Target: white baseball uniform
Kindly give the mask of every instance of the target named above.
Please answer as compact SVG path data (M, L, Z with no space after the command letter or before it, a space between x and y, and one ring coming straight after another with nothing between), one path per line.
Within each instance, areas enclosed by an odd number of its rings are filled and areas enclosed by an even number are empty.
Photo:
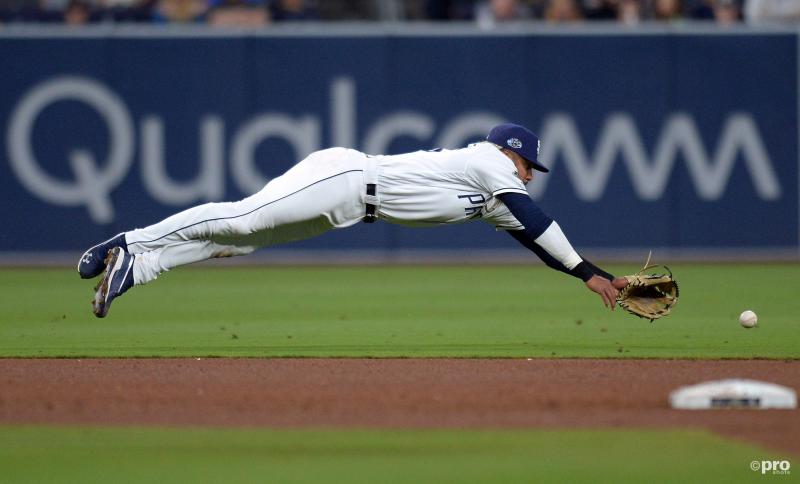
M248 254L261 247L313 237L333 228L349 227L364 219L367 201L377 206L377 217L391 223L413 226L431 226L465 222L476 219L491 223L499 229L520 230L524 228L496 196L508 192L527 194L513 162L492 143L482 142L457 150L420 151L392 156L370 156L352 149L332 148L313 153L282 175L272 180L258 193L237 202L209 203L186 210L148 227L127 232L125 236L129 252L135 255L134 280L137 285L154 279L162 272L177 266L213 258ZM535 242L568 268L574 268L581 260L554 221ZM366 194L367 183L376 183L377 191L375 198Z

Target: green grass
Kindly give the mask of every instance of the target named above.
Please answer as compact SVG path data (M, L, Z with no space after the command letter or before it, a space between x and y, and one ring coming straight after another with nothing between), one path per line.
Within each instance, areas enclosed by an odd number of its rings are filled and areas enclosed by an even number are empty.
M253 430L16 427L0 427L0 482L27 483L124 483L128 482L247 483L400 483L430 483L617 482L762 482L766 478L791 479L787 476L764 476L749 469L750 461L781 459L776 453L698 431L593 430L544 431L354 430Z
M401 267L287 268L186 268L170 272L148 286L137 287L116 301L106 320L93 318L90 309L93 281L81 281L73 270L0 270L0 356L334 356L581 357L800 358L800 265L752 265L678 265L673 268L681 286L681 299L673 315L652 324L621 311L609 312L578 280L542 267ZM759 327L748 331L739 326L737 316L744 309L754 309L759 315ZM616 273L635 272L635 266L610 267Z

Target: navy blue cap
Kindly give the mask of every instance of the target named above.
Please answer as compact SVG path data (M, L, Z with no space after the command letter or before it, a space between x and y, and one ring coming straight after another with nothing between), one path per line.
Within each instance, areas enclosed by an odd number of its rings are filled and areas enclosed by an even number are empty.
M491 129L486 139L487 140L503 148L509 149L521 156L529 162L535 170L543 172L549 172L548 168L538 162L538 157L540 146L540 140L535 134L526 128L520 125L508 123L498 125Z

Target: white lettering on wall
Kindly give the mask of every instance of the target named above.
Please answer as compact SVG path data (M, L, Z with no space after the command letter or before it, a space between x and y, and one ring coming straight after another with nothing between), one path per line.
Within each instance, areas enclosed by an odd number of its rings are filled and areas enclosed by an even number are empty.
M224 124L221 118L214 116L206 116L201 119L199 131L200 148L200 172L191 182L177 183L170 178L164 158L164 128L162 119L156 116L148 116L141 121L141 138L140 153L142 165L142 176L145 187L152 196L161 203L172 205L184 205L200 200L212 201L221 199L224 195Z
M685 113L676 113L667 118L654 149L652 162L645 149L634 121L629 115L622 113L611 114L606 120L598 138L597 146L591 157L587 155L582 139L570 115L558 113L546 117L541 134L543 141L541 158L552 165L555 160L562 159L578 198L588 201L598 200L603 195L615 161L619 159L626 166L635 192L642 200L657 200L663 195L674 166L680 154L685 161L698 196L705 200L715 200L722 197L739 152L749 172L757 193L762 199L773 200L780 197L781 190L773 167L752 117L744 113L735 113L727 117L713 157L709 156L693 119ZM533 197L540 197L547 188L547 177L540 177L530 190Z
M20 100L11 114L6 138L10 164L16 176L29 191L41 199L56 205L69 206L86 206L92 219L97 223L111 223L115 216L109 194L126 177L132 161L134 132L130 115L123 101L114 93L100 82L84 77L63 76L53 78L37 85ZM109 150L106 160L99 162L89 150L78 149L65 154L75 178L73 182L66 182L54 177L43 171L35 156L32 144L32 135L35 123L40 114L51 104L67 100L79 101L93 108L102 118L110 133L108 142Z
M6 139L11 168L23 186L38 198L58 206L85 206L95 224L113 223L114 211L110 195L129 173L132 165L136 132L126 104L105 85L91 78L60 76L36 85L19 100L10 117ZM745 165L758 197L770 201L781 197L781 187L755 121L748 113L736 112L726 116L719 139L710 142L714 149L709 152L691 115L679 112L667 116L649 156L633 118L625 113L611 113L604 121L592 153L588 153L572 115L556 112L545 117L540 134L543 141L540 159L546 164L562 163L579 200L598 201L605 193L615 162L624 164L634 191L641 200L657 200L664 194L677 161L684 160L698 198L711 201L719 199L725 191L737 159ZM256 164L256 149L268 138L289 143L296 161L324 147L322 137L322 114L294 116L278 111L258 114L231 130L217 114L209 113L198 119L199 162L196 175L187 181L172 180L166 167L179 160L164 160L165 145L188 141L169 139L169 131L159 114L150 114L140 119L140 152L141 174L146 192L161 204L182 205L225 199L225 152L226 132L231 132L228 159L231 180L242 193L250 194L258 191L269 181ZM428 113L408 110L384 113L366 127L360 144L357 134L357 93L354 79L343 77L334 79L329 86L330 145L357 148L372 154L386 153L394 140L405 136L417 139L426 147L454 148L482 139L491 127L506 120L500 114L482 111L462 113L438 125ZM82 102L97 112L108 129L108 155L101 161L89 149L77 149L64 154L74 178L66 181L46 172L36 158L32 137L37 119L51 104L67 100ZM532 196L541 197L547 189L549 177L543 176L530 186Z

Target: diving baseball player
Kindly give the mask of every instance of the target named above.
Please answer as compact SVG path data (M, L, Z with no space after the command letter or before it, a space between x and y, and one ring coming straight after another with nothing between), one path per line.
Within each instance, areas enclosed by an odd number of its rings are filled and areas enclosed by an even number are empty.
M627 284L624 278L616 278L582 258L573 248L556 222L540 210L524 187L533 177L533 170L549 172L538 160L539 140L530 130L516 124L502 124L493 128L484 141L460 149L424 151L388 156L371 156L352 149L332 148L312 153L281 176L272 180L258 193L237 202L209 203L185 210L151 226L122 233L87 250L78 262L78 273L86 279L104 275L95 289L93 312L98 317L106 317L113 300L135 286L153 281L162 273L179 266L213 258L244 255L266 246L313 237L334 228L346 228L359 222L372 223L378 220L405 225L427 227L481 220L504 230L553 268L581 279L589 289L599 294L606 306L613 309L618 291Z

